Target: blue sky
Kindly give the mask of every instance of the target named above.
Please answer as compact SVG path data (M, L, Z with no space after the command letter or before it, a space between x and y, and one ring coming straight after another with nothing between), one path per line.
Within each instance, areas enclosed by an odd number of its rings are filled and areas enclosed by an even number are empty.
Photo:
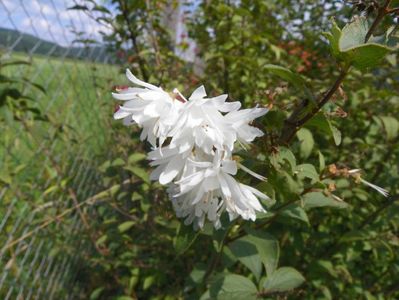
M14 29L34 35L46 40L52 41L64 46L71 45L76 36L72 31L83 31L87 33L86 37L100 41L101 37L100 31L110 32L109 28L94 21L87 17L83 12L74 10L67 10L67 8L74 5L76 1L70 0L0 0L0 27ZM77 0L78 3L83 1Z

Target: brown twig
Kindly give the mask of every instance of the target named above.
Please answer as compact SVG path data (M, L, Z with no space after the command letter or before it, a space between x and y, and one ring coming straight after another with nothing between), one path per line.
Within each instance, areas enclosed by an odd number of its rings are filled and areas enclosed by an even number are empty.
M148 81L149 77L145 68L145 62L143 58L141 57L140 48L137 41L137 36L134 30L128 14L128 8L126 0L118 0L118 2L121 8L123 18L127 26L128 30L128 35L132 43L135 52L137 57L137 59L142 76L144 81Z
M314 117L320 110L333 96L340 87L342 83L349 71L350 65L342 69L339 76L335 81L333 85L325 95L319 100L311 111L307 113L308 108L310 103L308 100L304 101L296 107L290 117L285 120L283 128L280 135L279 144L282 145L288 145L294 136L297 131L308 121ZM376 18L372 24L365 37L365 44L369 40L373 33L386 15L392 13L392 10L388 8L393 0L386 0L383 6L380 7L378 14ZM304 115L303 119L301 117Z
M390 11L389 7L392 1L393 0L386 0L384 4L384 5L379 8L377 16L371 26L365 37L365 43L367 43L373 33L386 15L390 13Z
M315 106L311 111L302 118L301 117L307 109L309 101L302 102L300 106L296 108L290 117L284 122L284 126L281 134L279 144L284 145L288 144L292 139L297 131L308 121L314 117L326 103L330 100L340 87L348 72L348 68L340 72L340 74L336 80L333 85L329 90Z

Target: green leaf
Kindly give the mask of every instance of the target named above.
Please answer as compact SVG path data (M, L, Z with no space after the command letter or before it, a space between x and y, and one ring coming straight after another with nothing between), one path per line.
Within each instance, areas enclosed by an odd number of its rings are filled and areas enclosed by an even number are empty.
M126 166L123 168L131 172L139 178L143 180L144 182L149 184L150 182L149 176L146 170L142 168L135 166Z
M305 82L300 75L294 73L290 70L284 67L276 65L270 64L268 64L264 66L265 69L271 73L274 74L291 83L298 88L302 88L305 84Z
M99 296L100 298L102 292L104 291L105 287L101 287L96 289L90 294L90 300L94 300L99 299Z
M328 135L332 136L336 145L339 145L341 142L341 134L339 130L334 126L332 124L330 121L323 112L320 112L307 123L307 127L311 127L311 128L327 135Z
M156 276L150 275L152 276L148 276L144 279L143 286L143 290L146 290L151 287L154 283L156 278L154 277Z
M333 25L332 26L331 32L323 33L326 38L328 39L330 43L331 51L334 57L339 58L340 56L339 41L341 37L341 30L336 23L334 19L332 21Z
M6 184L11 185L12 181L12 178L10 174L6 173L0 173L0 182L2 182Z
M309 129L303 128L302 128L297 132L297 136L300 142L300 149L301 157L305 159L309 157L314 146L314 141L312 133Z
M343 208L347 208L348 204L345 202L337 200L331 197L328 197L321 192L310 192L301 197L304 204L304 209L309 209L317 207L326 207Z
M265 267L266 271L268 275L272 274L274 272L278 265L279 256L280 252L278 241L271 235L267 233L249 229L245 231L249 232L248 233L247 240L254 244L258 251L259 256Z
M198 237L200 232L198 231L194 231L194 230L191 226L187 226L181 223L180 223L178 228L177 229L177 233L175 238L174 239L174 246L178 256L179 255L180 255L187 251L197 238Z
M143 153L135 153L131 155L130 155L128 159L128 163L131 164L133 164L139 161L141 161L145 159L146 157L147 156Z
M319 171L322 172L325 168L325 159L323 154L321 154L323 153L319 151L318 153L319 155Z
M221 276L211 284L209 291L209 298L203 296L201 299L231 300L240 300L244 299L249 300L253 300L257 299L257 289L253 282L247 278L240 275L232 274L228 274L223 277Z
M339 49L341 52L356 47L365 43L365 38L369 28L367 20L365 17L355 17L353 22L346 24L342 30L341 35L339 41Z
M126 164L124 160L121 158L116 158L118 159L113 160L111 164L111 165L116 167L123 166Z
M203 278L206 273L207 267L205 264L198 264L200 265L196 265L189 275L189 279L194 283L196 284L200 284Z
M355 67L361 70L377 66L383 58L397 47L397 43L387 35L380 37L375 37L371 36L368 42L365 42L366 36L369 29L369 25L366 17L362 16L363 17L356 17L353 22L346 25L341 31L334 21L331 32L325 34L330 43L331 51L332 53L337 59Z
M135 225L135 222L133 221L129 221L125 222L119 225L118 228L119 232L123 233L127 231Z
M361 45L354 48L345 51L351 56L351 62L353 66L357 68L362 70L373 67L378 66L382 59L393 50L385 46L374 44L364 44L366 45Z
M278 152L277 153L273 153L270 157L270 161L276 170L280 170L286 161L287 162L288 162L291 167L292 172L296 171L295 170L296 164L296 159L294 155L288 148L284 147L280 147Z
M96 244L98 246L103 244L107 241L108 237L106 234L104 235L103 235L99 238L97 239Z
M341 144L342 138L341 132L334 126L329 123L330 124L331 132L332 132L335 144L338 146Z
M310 164L301 164L303 165L298 165L295 170L298 177L301 178L309 178L316 182L319 181L319 175L314 166Z
M259 255L258 256L258 251L254 243L251 242L251 239L245 236L245 237L239 239L233 242L229 247L231 251L238 260L244 265L253 273L257 280L259 280L262 270L262 262Z
M304 222L305 224L309 224L309 220L307 215L304 209L298 205L296 204L292 204L288 206L281 212L280 211L280 215L290 218L298 220Z
M276 65L270 64L268 64L264 66L264 68L271 73L278 76L284 80L294 85L298 90L303 91L312 99L314 98L310 90L307 86L306 81L299 75L284 67Z
M392 117L388 116L382 116L384 117L380 117L384 126L385 132L386 130L387 138L388 140L392 140L398 136L399 130L399 124L398 120Z
M283 292L291 290L299 286L304 283L305 279L296 269L289 267L282 267L277 270L271 275L267 278L263 286L266 292Z

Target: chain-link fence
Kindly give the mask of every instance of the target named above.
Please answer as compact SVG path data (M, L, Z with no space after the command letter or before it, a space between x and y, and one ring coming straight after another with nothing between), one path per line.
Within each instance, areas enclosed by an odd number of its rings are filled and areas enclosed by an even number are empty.
M76 266L92 248L93 242L81 238L81 230L89 230L89 214L85 205L98 190L98 176L96 163L110 140L110 132L106 130L111 113L107 92L111 85L110 77L117 76L117 67L110 65L112 58L101 44L95 42L100 40L99 31L107 30L81 12L69 9L76 2L64 0L0 0L0 53L3 58L30 63L19 64L3 70L7 75L26 79L35 84L20 86L36 108L46 115L46 120L25 119L23 115L18 121L11 117L2 124L0 140L0 169L1 173L0 188L0 299L75 299L79 289L76 280Z

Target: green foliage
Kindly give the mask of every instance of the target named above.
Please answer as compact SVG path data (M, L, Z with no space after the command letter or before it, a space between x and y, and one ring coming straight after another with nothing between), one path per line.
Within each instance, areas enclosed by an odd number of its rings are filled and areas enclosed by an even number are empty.
M267 293L278 292L283 292L291 290L301 285L306 279L296 270L292 268L288 267L281 267L274 272L270 277L265 280L263 287Z
M376 32L387 33L365 40L376 13L351 20L353 9L347 5L335 5L335 1L201 1L190 7L187 21L190 37L196 42L199 61L185 62L174 53L173 38L162 23L162 13L168 6L167 1L123 1L111 1L115 8L115 16L111 16L107 8L94 1L87 1L84 6L71 7L85 12L100 11L105 13L99 21L111 23L114 31L105 37L111 48L125 53L120 62L140 77L167 90L177 87L183 91L191 91L202 82L212 95L225 92L245 106L263 105L270 108L270 112L255 124L267 133L252 146L235 154L255 171L267 176L267 182L261 182L239 173L240 181L255 187L271 197L271 201L262 203L267 212L258 215L255 222L239 220L230 222L225 218L221 230L215 230L207 223L203 230L195 231L176 217L164 187L149 181L149 169L145 154L150 149L139 140L139 129L134 127L124 129L119 124L97 116L102 109L110 111L109 103L97 111L74 109L77 120L70 125L77 130L81 124L95 136L104 136L101 147L87 146L90 150L106 154L93 173L97 175L98 192L90 207L91 233L81 234L93 247L93 252L79 261L80 271L77 280L82 287L81 298L105 299L398 299L397 279L399 275L398 236L399 221L398 118L399 108L397 54L394 50L395 32L389 30L393 22L390 16L386 17ZM281 145L279 138L291 112L298 113L298 120L312 112L343 70L346 77L323 106L305 124L293 124L298 127L289 143ZM330 25L329 19L334 14L337 23L349 23L341 30L334 22L328 35L329 47L321 38L322 29ZM389 190L392 196L387 199L362 183L362 178ZM43 190L46 197L65 192L66 184L56 183ZM10 185L18 172L18 168L10 167L0 178L6 184ZM57 183L57 172L49 165L46 169L46 179ZM114 80L100 83L107 87L122 82L115 74ZM96 66L104 74L114 68L109 66ZM84 90L76 77L70 84ZM81 130L78 141L84 141L86 130ZM86 112L91 122L79 121ZM360 175L349 171L358 168L364 170ZM187 44L181 43L178 50L187 49ZM60 136L70 141L69 135ZM126 51L125 45L133 46Z
M341 30L334 21L332 32L324 34L329 39L332 53L337 59L343 62L347 65L352 65L357 68L361 69L365 69L377 66L385 56L396 49L397 45L393 40L391 41L388 34L381 37L376 37L372 36L366 41L367 35L370 28L366 17L357 17L354 21L348 24Z

